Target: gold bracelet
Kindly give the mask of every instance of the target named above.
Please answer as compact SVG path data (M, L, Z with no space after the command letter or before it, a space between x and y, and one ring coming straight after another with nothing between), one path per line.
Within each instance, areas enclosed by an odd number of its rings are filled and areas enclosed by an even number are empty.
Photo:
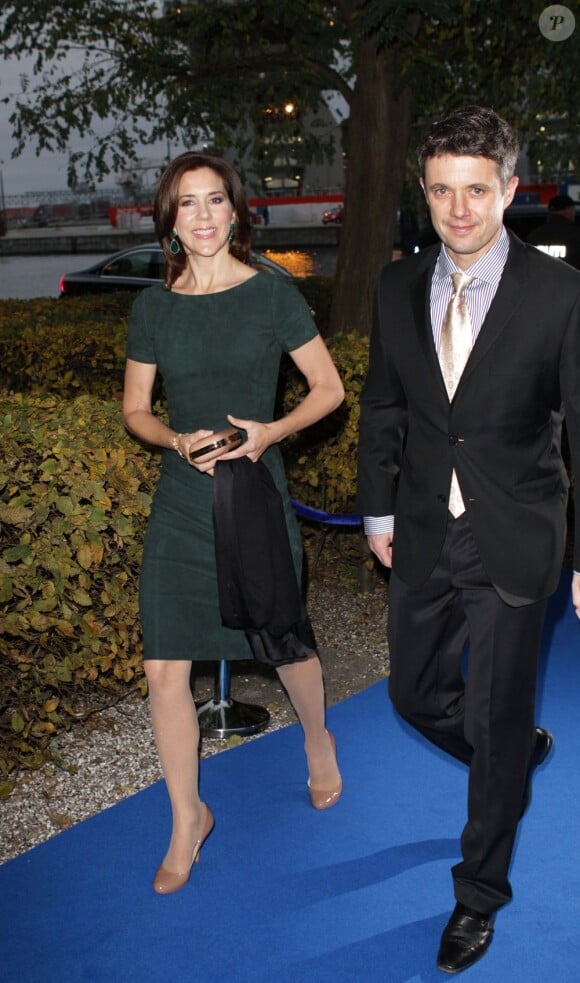
M185 456L182 452L179 447L179 439L185 435L181 433L173 434L172 441L172 446L174 450L178 453L181 458L185 458Z

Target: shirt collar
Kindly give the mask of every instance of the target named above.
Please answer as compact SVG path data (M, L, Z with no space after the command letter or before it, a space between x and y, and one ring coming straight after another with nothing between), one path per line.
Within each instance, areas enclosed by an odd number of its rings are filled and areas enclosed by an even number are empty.
M496 284L500 281L507 258L509 249L509 238L504 225L496 243L478 260L468 269L463 271L473 278L483 281ZM450 257L444 245L442 243L438 256L434 275L441 279L448 277L459 269Z

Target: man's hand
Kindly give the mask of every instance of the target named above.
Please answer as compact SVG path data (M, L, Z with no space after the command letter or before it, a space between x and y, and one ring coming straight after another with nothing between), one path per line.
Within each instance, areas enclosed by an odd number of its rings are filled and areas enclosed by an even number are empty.
M392 568L392 551L393 533L379 533L381 534L369 535L367 538L370 550L377 558L382 565L388 568ZM578 578L579 582L578 591L578 600L580 604L580 578Z
M574 573L572 581L572 602L577 616L580 620L580 574Z

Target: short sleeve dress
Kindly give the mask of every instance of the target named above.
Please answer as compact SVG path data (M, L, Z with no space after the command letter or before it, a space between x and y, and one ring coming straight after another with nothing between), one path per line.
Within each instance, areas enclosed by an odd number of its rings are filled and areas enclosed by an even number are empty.
M306 302L295 287L280 277L261 271L239 285L222 292L205 295L184 295L169 291L160 285L145 290L134 303L130 322L127 355L132 360L156 365L165 383L170 425L175 431L188 433L201 428L217 430L229 425L226 415L266 422L272 421L282 353L294 350L316 337L317 331ZM173 450L164 450L160 477L154 495L144 546L140 579L140 609L145 659L190 660L232 660L252 657L244 634L221 625L217 588L212 513L213 497L212 478L195 470ZM291 505L280 450L275 444L262 455L282 496L296 570L300 577L302 551L300 532Z

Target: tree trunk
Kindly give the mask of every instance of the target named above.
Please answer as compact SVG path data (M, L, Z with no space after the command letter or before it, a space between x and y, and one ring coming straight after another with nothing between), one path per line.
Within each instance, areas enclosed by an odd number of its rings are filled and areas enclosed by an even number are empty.
M335 285L331 311L331 333L350 332L366 335L370 332L374 286L380 268L391 259L396 227L396 217L402 194L411 123L411 94L409 89L398 91L388 55L377 53L373 41L364 39L360 47L360 55L348 126L348 152L343 223L341 228Z

